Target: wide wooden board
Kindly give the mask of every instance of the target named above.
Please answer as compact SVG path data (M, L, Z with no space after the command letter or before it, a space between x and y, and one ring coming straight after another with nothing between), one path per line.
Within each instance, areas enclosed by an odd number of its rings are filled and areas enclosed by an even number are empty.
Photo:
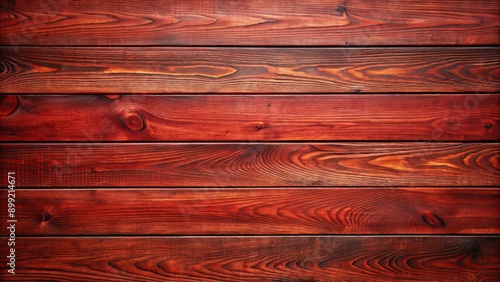
M494 281L500 276L500 241L498 237L396 237L392 236L372 237L315 236L295 237L244 237L70 237L20 238L16 242L16 275L7 274L7 263L0 264L0 278L9 281L138 281L142 282L177 281L384 281ZM7 238L0 238L0 252L8 255Z
M211 235L222 234L226 235L317 234L498 234L500 230L500 190L491 188L378 188L308 188L223 189L105 189L85 190L63 189L22 189L17 191L15 200L17 225L16 232L17 236L77 235L84 236L107 235ZM0 229L4 233L9 222L0 221ZM8 199L4 189L0 194L1 199Z
M483 0L457 0L453 1L437 0L416 1L408 0L389 1L373 0L319 0L291 1L258 0L250 1L224 0L196 0L184 1L166 0L88 1L48 0L39 2L18 0L0 2L0 44L7 45L201 45L277 45L281 46L318 45L480 45L499 43L499 9L497 1Z
M500 90L500 48L494 47L455 48L451 47L429 48L213 48L123 47L108 48L98 47L20 47L0 47L0 93L112 93L116 94L133 93L286 93L382 93L423 92L429 93L452 92L493 92Z
M176 187L309 186L451 186L498 186L500 178L499 143L438 143L404 142L296 143L143 143L134 144L82 142L74 144L55 143L37 144L0 144L0 153L3 157L0 169L0 175L6 175L8 171L15 171L19 176L18 184L19 188L40 187Z
M88 95L43 96L37 95L0 96L0 141L86 141L90 142L111 141L228 141L327 140L427 140L431 141L498 140L500 136L500 94L464 94L430 95L230 95L206 96L202 95L165 96L137 95L114 96Z

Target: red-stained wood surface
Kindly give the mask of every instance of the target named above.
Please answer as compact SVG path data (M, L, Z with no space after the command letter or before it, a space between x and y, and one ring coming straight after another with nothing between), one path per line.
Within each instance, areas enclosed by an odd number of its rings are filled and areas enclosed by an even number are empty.
M0 278L10 281L140 281L144 282L153 281L324 281L494 281L500 276L500 241L498 237L396 237L392 236L372 237L316 236L292 237L247 237L67 237L21 238L16 242L16 255L18 268L15 275L8 274L5 263L0 264ZM0 238L0 250L2 254L8 253L6 238Z
M497 1L483 0L467 0L443 1L428 0L420 1L404 0L392 1L370 0L325 0L285 1L263 0L246 1L228 0L202 0L180 1L171 0L85 1L51 0L36 2L26 0L0 1L0 44L7 45L214 45L353 45L479 45L499 43L499 9Z
M498 185L500 178L499 143L431 143L409 142L402 143L388 142L350 142L346 143L152 143L125 144L121 143L94 144L90 143L70 144L0 144L0 153L3 157L0 169L0 175L6 175L9 170L19 174L18 188L41 187L175 187L308 186L490 186Z
M424 92L429 93L452 92L493 92L500 90L500 53L498 47L457 48L453 47L433 48L214 48L122 47L108 48L98 47L26 47L0 47L0 93L112 93L116 94L131 93L301 93L379 93Z
M500 94L471 94L425 95L273 95L192 95L170 96L130 95L121 96L87 95L46 96L34 95L0 96L0 141L87 141L91 142L110 141L262 141L285 140L414 140L444 141L465 140L498 140L500 136Z
M61 189L39 190L23 189L16 192L16 218L19 223L16 229L17 236L78 235L161 235L169 234L186 235L222 234L226 235L315 234L498 234L500 230L500 189L471 187L473 188L378 188L284 188L194 189L105 189L87 190ZM1 221L0 229L4 232L9 223ZM6 191L1 191L2 200L7 198Z
M500 87L500 3L496 0L315 0L293 1L257 0L106 0L0 0L0 95L0 167L0 268L0 281L177 281L287 281L500 281ZM14 209L15 231L7 228L8 193ZM15 172L15 190L8 191L7 172ZM10 254L15 253L16 275L8 274Z

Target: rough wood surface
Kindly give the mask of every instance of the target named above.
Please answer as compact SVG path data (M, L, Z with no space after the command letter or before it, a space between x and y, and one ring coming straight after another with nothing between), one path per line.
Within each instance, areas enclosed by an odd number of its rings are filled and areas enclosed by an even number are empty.
M0 0L0 95L0 168L0 281L135 281L139 282L228 281L317 282L346 281L500 281L500 2L496 0L306 0L300 1L268 0L43 0ZM13 231L7 228L8 171L16 172L15 250L6 243ZM16 275L8 274L8 255L15 252Z
M0 175L6 175L6 169L22 174L18 184L19 188L38 187L191 187L290 186L497 186L500 179L499 145L495 143L430 143L408 142L403 143L363 142L343 143L203 143L179 144L173 143L131 144L115 143L93 144L89 143L71 144L0 144L0 153L3 157Z
M423 92L430 93L453 92L491 92L500 90L500 53L498 47L455 48L451 47L444 48L192 48L130 47L101 48L85 47L20 47L14 50L9 47L0 47L0 93L113 93L117 94L130 93L300 93L380 93Z
M110 190L106 189L86 190L61 189L39 190L19 190L16 194L16 218L19 223L15 233L19 236L74 235L196 235L221 234L229 235L314 234L498 234L500 230L500 189L467 188L416 188L412 189L396 188L318 188L250 189L246 188L232 189L136 189ZM6 230L6 221L0 223L1 230ZM6 192L1 191L2 199L7 199Z
M433 141L496 140L500 138L500 119L498 112L500 105L500 94L471 94L425 95L258 95L205 96L200 95L166 96L134 95L117 96L87 95L49 96L34 95L0 96L0 141L87 141L91 142L108 141L262 141L285 140L425 140Z
M21 238L16 245L16 255L19 268L15 275L7 274L5 263L0 264L0 278L10 281L137 281L145 282L156 281L341 281L495 281L500 274L500 241L498 237L394 237L390 236L376 237L348 237L315 236L309 237L98 237L90 238L70 237ZM3 255L7 253L6 238L0 238L0 250Z
M421 1L403 0L391 1L369 0L325 0L285 1L263 0L246 1L228 0L202 0L180 1L171 0L85 1L51 0L36 2L26 0L0 1L0 19L2 23L0 30L0 44L9 45L217 45L395 45L473 45L498 44L499 14L498 2L487 0L429 0Z

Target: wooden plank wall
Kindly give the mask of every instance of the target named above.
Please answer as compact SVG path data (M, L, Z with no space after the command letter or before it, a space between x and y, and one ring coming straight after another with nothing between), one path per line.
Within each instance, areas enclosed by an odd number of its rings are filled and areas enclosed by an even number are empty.
M0 281L495 281L500 280L500 48L500 2L496 0L341 0L276 1L272 0L130 0L126 1L70 0L9 0L0 2L0 179ZM15 274L9 273L12 268L12 253L15 261Z

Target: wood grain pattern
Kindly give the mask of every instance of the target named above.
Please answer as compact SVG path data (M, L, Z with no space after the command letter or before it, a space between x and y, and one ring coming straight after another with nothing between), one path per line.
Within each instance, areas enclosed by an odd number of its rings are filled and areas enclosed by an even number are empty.
M276 282L385 281L500 281L500 2L496 0L304 0L300 1L266 0L43 0L0 0L0 95L0 145L0 228L0 281L177 281L271 281ZM16 246L6 244L12 234L7 227L7 171L16 171ZM8 262L15 246L16 275L8 274Z
M117 143L95 144L0 144L0 153L3 157L0 175L6 175L6 170L15 171L23 176L17 185L21 188L36 187L183 187L298 186L489 186L497 186L500 179L499 143L428 143L410 142L404 143L352 142L348 143L275 143L271 144L257 143L204 143L178 144L174 143L130 144Z
M17 236L76 235L159 235L174 234L178 235L239 234L245 235L296 234L498 234L500 230L500 189L466 188L417 188L413 189L393 188L327 188L245 189L129 189L111 190L105 189L87 190L61 189L40 190L22 189L16 193L16 218L20 223L16 229ZM1 221L0 230L6 230L6 221ZM6 191L0 191L0 196L6 200Z
M0 47L0 93L113 93L117 94L130 93L302 93L387 93L416 92L436 93L445 92L493 92L500 90L500 49L496 47L454 48L258 48L210 48L124 47L109 48L75 47L19 47L14 50L9 47Z
M150 281L356 281L494 281L500 274L500 241L498 237L344 237L322 236L318 237L112 237L83 238L75 237L23 238L16 244L18 268L16 275L7 274L6 264L0 264L0 278L7 278L11 281ZM0 250L4 255L7 251L6 238L0 238Z
M87 1L51 0L36 3L26 0L0 1L1 18L0 44L7 45L219 45L392 45L452 45L499 44L499 13L498 2L489 0L419 1L404 0L392 1L368 0L275 1L271 0L244 1L230 0L206 0L176 1L171 0Z
M427 140L435 141L488 140L494 141L500 139L500 94L450 94L446 95L282 95L246 95L216 96L194 95L172 96L128 95L120 96L86 95L48 96L34 95L0 96L0 141L87 141L91 142L108 141L258 141L291 140Z

